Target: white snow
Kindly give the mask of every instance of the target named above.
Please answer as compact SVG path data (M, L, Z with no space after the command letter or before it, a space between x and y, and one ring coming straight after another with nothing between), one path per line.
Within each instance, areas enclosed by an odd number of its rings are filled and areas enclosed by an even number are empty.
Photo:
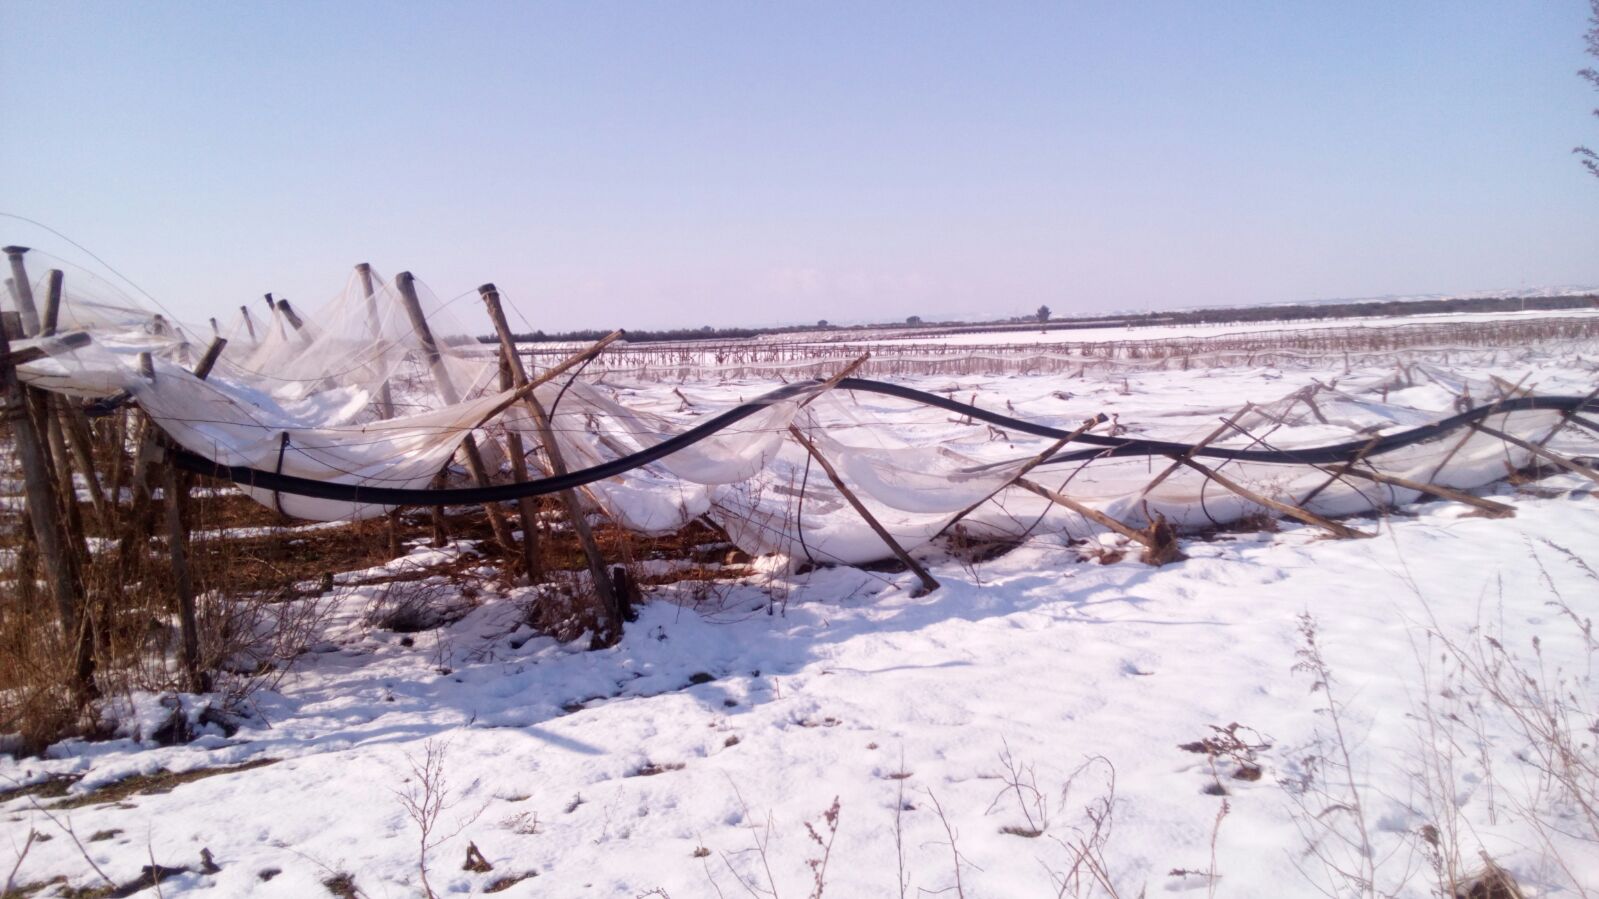
M837 796L840 812L825 876L827 897L953 896L982 897L1056 896L1089 807L1114 775L1113 826L1102 854L1121 896L1206 892L1213 858L1216 896L1341 896L1296 826L1293 784L1329 723L1325 695L1298 665L1300 615L1314 616L1371 835L1379 889L1408 897L1435 895L1418 829L1435 820L1415 777L1437 742L1420 714L1444 676L1429 628L1471 647L1490 634L1513 652L1562 677L1593 710L1592 646L1553 601L1590 616L1598 593L1599 519L1593 483L1568 473L1519 488L1504 483L1483 492L1516 508L1514 519L1489 520L1451 503L1427 503L1363 526L1375 539L1330 541L1308 526L1184 540L1187 561L1152 569L1111 537L1071 546L1058 533L1037 533L1007 555L979 563L927 555L942 589L914 599L915 577L838 566L799 574L763 557L743 580L655 587L619 647L593 652L532 634L521 618L530 591L484 586L464 618L436 630L402 636L363 623L377 589L344 590L319 643L274 690L256 694L238 732L162 748L147 740L161 710L156 697L135 697L125 737L107 742L58 744L43 758L0 758L0 786L80 773L73 795L138 774L278 760L116 803L42 811L27 797L0 802L0 873L9 869L31 829L53 838L30 846L18 884L64 875L77 887L102 884L62 825L69 824L96 865L121 884L152 863L195 867L207 847L221 871L180 874L160 884L162 896L328 896L323 880L345 872L366 897L418 896L418 833L399 801L429 743L442 748L450 801L439 828L460 833L429 852L429 879L439 895L481 893L503 876L537 873L499 895L571 897L808 895L822 847L808 835ZM1053 422L1103 411L1168 434L1204 429L1246 399L1273 400L1310 381L1313 372L1231 371L1140 373L1123 382L1030 377L925 379L914 386L981 393ZM1515 732L1489 714L1477 734L1458 729L1451 797L1471 826L1462 849L1473 867L1480 846L1538 896L1599 883L1599 851L1554 834L1570 871L1560 872L1517 800L1547 802ZM1259 781L1242 781L1179 748L1235 721L1263 735ZM1551 394L1592 389L1591 362L1529 356L1520 370L1495 370ZM1036 838L1002 832L1031 825L1000 776L1005 751L1037 784L1048 823ZM685 388L701 409L717 409L764 386L738 383ZM641 385L623 400L641 410L676 408L671 386ZM489 873L461 869L469 840L493 863ZM1447 404L1447 391L1417 387L1416 405ZM1592 452L1595 440L1570 434L1558 446ZM419 548L409 561L438 560L453 552ZM920 429L956 426L933 415Z

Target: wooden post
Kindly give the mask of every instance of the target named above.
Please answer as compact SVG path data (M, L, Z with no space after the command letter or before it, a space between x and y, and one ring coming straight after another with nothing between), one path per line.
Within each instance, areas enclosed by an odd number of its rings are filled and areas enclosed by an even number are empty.
M35 305L31 282L28 279L23 256L30 248L18 246L8 246L0 250L8 256L13 280L12 288L21 318L24 336L31 337L40 333L41 321Z
M798 408L803 409L837 386L844 379L870 359L870 352L861 355L822 383L815 392L799 403ZM673 391L687 403L687 399L675 387Z
M212 342L194 369L195 376L202 380L206 379L216 363L228 342L225 338L217 337Z
M893 555L915 573L921 583L921 588L912 595L918 597L938 589L940 585L922 565L916 561L878 521L846 485L831 464L797 427L790 425L789 433L820 465L832 484L889 548Z
M25 493L32 531L55 599L64 643L74 654L74 687L80 699L94 695L92 643L89 630L83 618L84 592L80 565L64 538L59 505L45 448L31 412L26 391L12 365L0 367L0 385L4 388L8 417L13 424L14 440L23 471ZM18 248L8 248L16 280L25 284L26 274L22 268ZM9 339L0 330L0 355L10 355Z
M620 640L623 628L622 612L605 563L586 520L586 516L575 491L568 489L559 493L575 534L584 552L598 602L595 609L596 628L595 643L601 646L613 645ZM485 284L479 290L496 330L504 357L509 360L510 374L520 393L525 390L525 402L543 443L551 470L557 476L567 474L567 468L545 411L531 389L532 385L515 352L515 344L494 284Z
M542 575L538 549L537 520L535 501L532 497L520 497L518 501L518 511L523 535L521 540L524 568L529 584L537 582ZM517 483L523 483L529 480L525 451L521 436L515 429L508 427L504 430L514 478ZM500 357L500 386L502 390L508 390L516 386L512 368L515 362L501 350ZM493 290L492 285L485 285L489 290Z
M377 307L370 265L364 262L356 265L355 269L360 279L367 306L369 323L373 340L381 345L383 338L381 322ZM402 507L393 507L387 515L389 555L393 558L399 558ZM379 388L378 413L381 420L388 420L394 416L391 387L386 377Z
M263 295L271 316L271 320L277 324L277 328L282 339L287 340L288 336L281 311L269 292Z
M206 692L211 688L210 676L201 669L195 593L188 556L189 538L186 510L192 478L164 459L164 451L156 446L151 453L163 458L162 473L169 555L178 602L181 645L180 649L186 687L191 692ZM194 370L194 375L201 380L206 379L227 343L226 339L219 337L212 342Z
M251 315L247 306L241 304L240 309L247 332L253 345L259 342L258 340Z
M377 307L370 265L363 262L354 267L361 281L367 304L369 323L374 340L381 343L383 339L381 319ZM379 408L380 417L385 420L393 417L394 413L390 383L386 378L380 387Z
M58 269L53 269L48 272L46 306L40 332L41 336L53 336L57 329L62 293L62 288L64 273Z
M73 476L74 461L83 469L86 481L95 484L93 467L86 454L75 446L69 450L66 431L71 411L65 398L41 391L33 391L45 428L51 461L58 481L63 516L71 549L80 559L88 560L89 552ZM52 269L47 274L46 305L39 332L40 337L53 337L57 329L64 276L62 270Z
M187 689L191 692L200 693L209 690L209 679L200 666L197 620L194 591L187 554L188 530L184 522L183 508L188 488L188 479L169 462L163 465L163 487L169 552L179 607L181 654Z
M421 345L425 359L447 405L455 405L461 402L461 397L443 361L415 291L412 273L405 271L396 276L395 283ZM475 481L480 486L489 486L490 478L474 438L469 432L463 439L462 448ZM515 547L501 510L497 504L489 503L484 505L496 541L506 552L515 552Z
M306 322L300 318L287 299L281 299L276 302L276 307L283 317L293 327L295 335L306 343L310 343L314 339L313 335L306 326Z

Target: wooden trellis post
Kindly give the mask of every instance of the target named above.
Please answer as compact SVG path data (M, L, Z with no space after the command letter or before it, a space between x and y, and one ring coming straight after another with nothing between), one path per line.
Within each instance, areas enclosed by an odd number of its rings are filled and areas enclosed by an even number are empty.
M598 602L593 609L596 627L594 642L600 646L613 645L620 640L623 628L623 612L609 573L575 490L567 489L559 493L570 523L584 553ZM528 377L515 350L515 345L496 287L486 283L479 289L499 338L503 358L508 360L511 377L534 422L544 446L552 474L560 476L568 471L546 412L532 390L535 385ZM602 342L601 346L619 336L618 332Z
M542 574L539 557L536 506L532 497L523 497L518 500L518 511L523 534L522 544L524 568L530 584L536 582ZM520 364L515 355L514 342L507 347L506 339L502 336L500 350L501 389L520 387L526 383L525 373L518 377ZM525 451L520 434L511 428L506 428L506 440L514 478L519 483L529 480ZM492 283L486 283L478 288L497 331L500 335L504 315L497 289ZM509 336L509 324L504 327L504 335Z
M382 324L377 306L370 264L363 262L355 267L361 282L367 306L369 323L374 341L383 341ZM380 416L385 420L393 417L394 413L391 388L386 378L380 386L379 406Z
M259 343L251 315L247 306L241 304L240 309L247 332L252 344Z
M67 542L51 464L26 389L12 366L9 336L0 327L0 359L9 360L0 366L0 384L6 397L6 417L10 420L24 479L24 489L32 532L56 604L63 640L74 658L74 690L81 699L95 694L92 640L84 615L84 590L80 561ZM35 334L39 325L21 256L25 248L9 247L4 250L10 258L19 303L31 316ZM23 307L24 290L28 299Z
M23 257L30 248L18 246L7 246L0 251L7 255L12 273L12 291L17 303L23 329L22 335L27 338L37 335L41 328L41 320L35 304L31 283L28 278Z
M446 404L453 405L460 403L462 398L445 366L415 291L412 274L406 270L395 277L395 284L421 345L424 356ZM472 475L478 486L489 486L490 478L474 438L469 432L463 439L462 448ZM497 504L489 503L484 505L496 541L509 553L515 548L501 510Z
M363 262L356 265L355 270L360 280L367 307L368 321L372 339L381 347L383 343L382 323L376 300L370 263ZM386 516L389 555L394 559L400 556L400 535L402 508L396 507L390 510ZM387 377L379 386L378 411L380 419L387 420L393 417L394 413L391 387ZM435 508L434 512L443 513Z

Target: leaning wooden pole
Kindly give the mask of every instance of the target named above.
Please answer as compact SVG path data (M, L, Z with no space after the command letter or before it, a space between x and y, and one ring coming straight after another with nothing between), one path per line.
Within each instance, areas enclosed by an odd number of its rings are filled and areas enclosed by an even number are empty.
M793 424L788 428L791 435L811 456L820 466L832 484L899 560L907 566L920 580L921 588L912 595L920 597L938 589L940 585L925 568L911 556L864 505L854 493L848 488L832 465L814 444Z
M380 347L383 343L382 323L377 304L370 263L363 262L356 265L355 270L360 280L367 307L368 321L373 341ZM400 554L401 507L396 506L387 513L387 530L390 556L397 558ZM380 419L387 420L394 417L392 393L389 381L386 376L379 388L378 411Z
M536 503L532 497L519 497L518 502L518 511L522 532L521 541L524 569L530 585L543 578L539 556ZM514 428L506 427L505 432L506 443L515 482L524 483L530 479L523 442L519 433ZM515 385L512 371L513 361L502 350L500 357L500 386L502 390L511 390Z
M406 270L395 277L395 285L410 318L430 370L447 405L457 405L462 399L445 365L416 293L412 274ZM490 478L474 437L469 433L463 438L462 447L471 473L478 486L489 486ZM489 503L484 505L496 542L507 552L516 551L501 509L497 504Z
M622 609L603 558L586 520L586 516L575 490L560 491L560 497L585 556L598 602L594 610L596 623L595 643L601 646L614 645L621 638L623 626ZM523 399L543 443L552 473L557 476L566 474L568 470L556 440L548 415L531 388L535 385L528 377L515 350L515 344L496 288L491 284L484 284L480 291L499 339L503 358L508 360L511 377Z
M182 663L186 687L191 692L206 692L209 688L209 679L201 668L195 594L188 556L188 533L184 512L189 485L187 476L169 462L163 465L163 488L169 555L178 600Z
M18 246L7 246L0 251L7 255L12 273L14 296L16 300L23 328L23 336L30 337L38 335L41 329L41 320L35 304L31 283L28 278L23 256L30 248Z
M374 340L381 343L383 339L382 324L378 309L370 264L364 262L356 265L355 269L361 282L367 308L369 325ZM379 397L379 414L382 419L391 419L394 415L394 411L390 384L386 377L380 386Z
M92 442L87 420L82 411L64 397L57 396L52 399L58 423L52 425L53 432L57 429L63 432L62 441L72 461L83 475L97 518L107 525L110 520L110 507L96 471L92 455ZM58 330L64 275L60 269L49 271L45 312L41 327L41 336L55 336ZM77 342L70 338L83 337L86 344L88 334L76 332L60 339L68 346L76 346ZM75 491L69 488L67 497L75 500ZM76 509L74 501L68 511ZM66 483L71 484L70 473Z
M12 365L0 366L0 385L5 393L7 417L12 423L14 439L23 471L25 496L31 527L56 605L63 641L74 655L73 687L80 699L94 695L92 642L84 616L84 591L80 562L68 546L55 485L42 437L29 407L27 392ZM19 248L7 248L8 255L12 255L14 277L19 284L26 284L26 274L21 265ZM10 355L9 336L0 327L0 356Z

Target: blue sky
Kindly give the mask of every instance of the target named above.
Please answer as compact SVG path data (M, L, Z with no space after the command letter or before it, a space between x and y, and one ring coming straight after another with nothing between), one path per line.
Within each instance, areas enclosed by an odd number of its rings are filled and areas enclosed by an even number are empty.
M0 145L0 211L40 219L83 243L179 313L202 318L272 291L311 307L339 290L352 263L369 261L386 275L407 267L445 298L492 279L537 327L685 326L1023 313L1045 302L1059 313L1599 283L1599 181L1581 171L1570 148L1599 141L1598 98L1579 78L1586 2L898 4L746 3L241 3L79 4L10 1L0 6L5 123ZM0 218L0 238L87 261L47 233Z

